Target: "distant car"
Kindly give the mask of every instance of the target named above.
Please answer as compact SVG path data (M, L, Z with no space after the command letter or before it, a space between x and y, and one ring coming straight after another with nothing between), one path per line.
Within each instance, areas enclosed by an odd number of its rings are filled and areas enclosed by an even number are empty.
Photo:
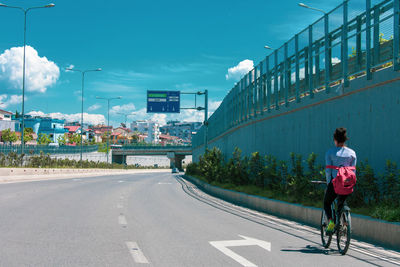
M172 173L179 173L179 172L178 168L173 168L172 171Z

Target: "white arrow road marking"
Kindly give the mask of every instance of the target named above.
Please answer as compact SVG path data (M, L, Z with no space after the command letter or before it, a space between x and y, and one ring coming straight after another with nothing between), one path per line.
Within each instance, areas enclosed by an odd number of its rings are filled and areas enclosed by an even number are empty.
M256 267L258 266L243 257L237 254L231 250L226 247L230 247L247 246L257 245L263 248L268 251L271 251L271 243L253 238L247 237L242 235L238 235L244 239L240 240L217 241L213 241L209 242L210 244L223 253L229 257L230 257L242 265L246 267Z
M139 245L135 242L126 242L126 244L135 262L138 263L148 264L149 262L142 252L138 246Z

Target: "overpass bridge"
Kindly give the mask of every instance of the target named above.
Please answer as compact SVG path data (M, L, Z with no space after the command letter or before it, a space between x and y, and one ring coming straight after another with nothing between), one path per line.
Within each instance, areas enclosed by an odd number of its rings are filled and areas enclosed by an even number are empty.
M188 155L192 155L192 146L122 146L120 147L114 147L112 150L112 162L120 164L126 164L126 156L158 156L163 155L167 156L170 160L170 167L176 167L180 169L182 168L182 160Z

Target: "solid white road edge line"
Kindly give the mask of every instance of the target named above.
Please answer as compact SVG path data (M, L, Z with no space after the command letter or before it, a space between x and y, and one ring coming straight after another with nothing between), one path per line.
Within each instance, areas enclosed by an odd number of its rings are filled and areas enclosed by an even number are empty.
M136 263L149 264L149 262L140 249L137 243L135 242L126 242L126 246L127 246L129 250L131 255Z

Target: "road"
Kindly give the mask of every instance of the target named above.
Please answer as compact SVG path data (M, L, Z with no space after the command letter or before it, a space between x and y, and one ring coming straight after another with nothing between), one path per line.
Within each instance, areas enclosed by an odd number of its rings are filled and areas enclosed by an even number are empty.
M0 266L215 266L400 266L400 253L354 240L347 256L342 256L337 252L334 240L329 251L322 248L318 231L312 228L265 214L238 207L207 195L188 182L181 179L176 175L165 173L147 173L105 177L105 176L18 183L0 184Z

